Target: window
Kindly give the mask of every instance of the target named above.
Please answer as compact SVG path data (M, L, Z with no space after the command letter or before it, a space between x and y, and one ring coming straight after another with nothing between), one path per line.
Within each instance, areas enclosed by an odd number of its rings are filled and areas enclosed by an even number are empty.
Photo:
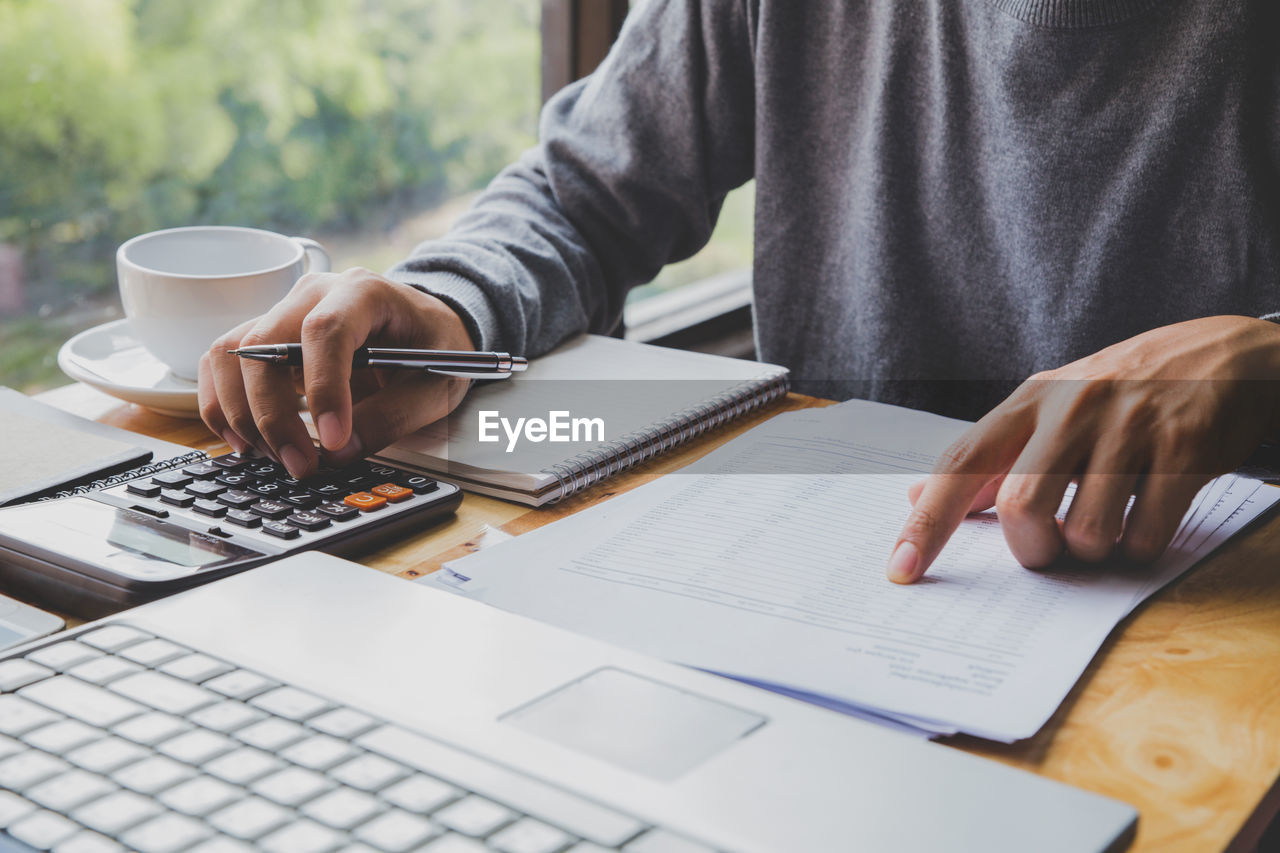
M114 264L115 247L134 234L184 224L244 224L313 237L326 244L338 269L360 264L379 271L405 256L417 241L443 232L476 191L535 140L539 93L539 8L537 0L226 0L215 3L174 3L167 0L13 0L0 6L0 382L31 391L66 383L55 362L57 348L74 333L120 316Z
M495 173L535 141L537 113L542 97L593 68L609 47L627 10L626 0L223 0L211 5L156 0L13 0L0 5L0 382L31 392L66 383L55 362L59 345L79 331L120 317L113 252L122 241L145 231L188 224L240 224L313 237L327 246L337 270L358 265L381 271L401 259L421 240L442 234ZM633 292L633 304L751 262L751 192L732 194L710 247L693 259L667 268L655 282Z

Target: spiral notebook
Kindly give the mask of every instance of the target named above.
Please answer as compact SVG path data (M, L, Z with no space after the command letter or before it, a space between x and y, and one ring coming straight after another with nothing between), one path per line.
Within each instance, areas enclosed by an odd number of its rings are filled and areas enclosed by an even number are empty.
M647 345L588 334L532 362L528 370L515 378L476 385L454 414L399 441L379 454L379 458L451 480L468 490L535 506L556 502L788 393L788 371L781 366Z
M26 396L10 388L0 388L0 506L81 494L208 458L202 452L81 418Z

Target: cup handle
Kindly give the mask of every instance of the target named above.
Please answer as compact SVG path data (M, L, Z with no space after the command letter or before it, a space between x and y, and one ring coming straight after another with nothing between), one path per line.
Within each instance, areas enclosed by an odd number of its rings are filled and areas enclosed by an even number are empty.
M326 251L321 244L314 240L302 237L295 236L290 238L302 247L307 258L306 273L319 272L327 272L331 270L331 261Z

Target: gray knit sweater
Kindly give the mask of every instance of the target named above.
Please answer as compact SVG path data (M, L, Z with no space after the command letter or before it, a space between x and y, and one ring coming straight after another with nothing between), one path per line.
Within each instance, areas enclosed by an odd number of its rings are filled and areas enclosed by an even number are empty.
M501 174L445 239L425 243L389 274L440 296L461 311L479 345L537 356L576 331L610 329L620 317L626 291L705 244L727 191L757 179L754 280L756 332L760 358L790 366L798 390L836 398L862 396L976 418L1030 373L1066 363L1153 327L1211 314L1266 314L1280 305L1280 0L646 0L635 7L611 55L594 76L561 92L543 110L539 146Z

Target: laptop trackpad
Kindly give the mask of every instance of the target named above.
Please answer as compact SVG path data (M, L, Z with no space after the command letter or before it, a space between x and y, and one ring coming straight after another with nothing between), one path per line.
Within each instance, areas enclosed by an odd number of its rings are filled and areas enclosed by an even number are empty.
M614 668L603 668L502 716L502 721L526 732L661 781L673 780L765 723L765 717L669 685Z

